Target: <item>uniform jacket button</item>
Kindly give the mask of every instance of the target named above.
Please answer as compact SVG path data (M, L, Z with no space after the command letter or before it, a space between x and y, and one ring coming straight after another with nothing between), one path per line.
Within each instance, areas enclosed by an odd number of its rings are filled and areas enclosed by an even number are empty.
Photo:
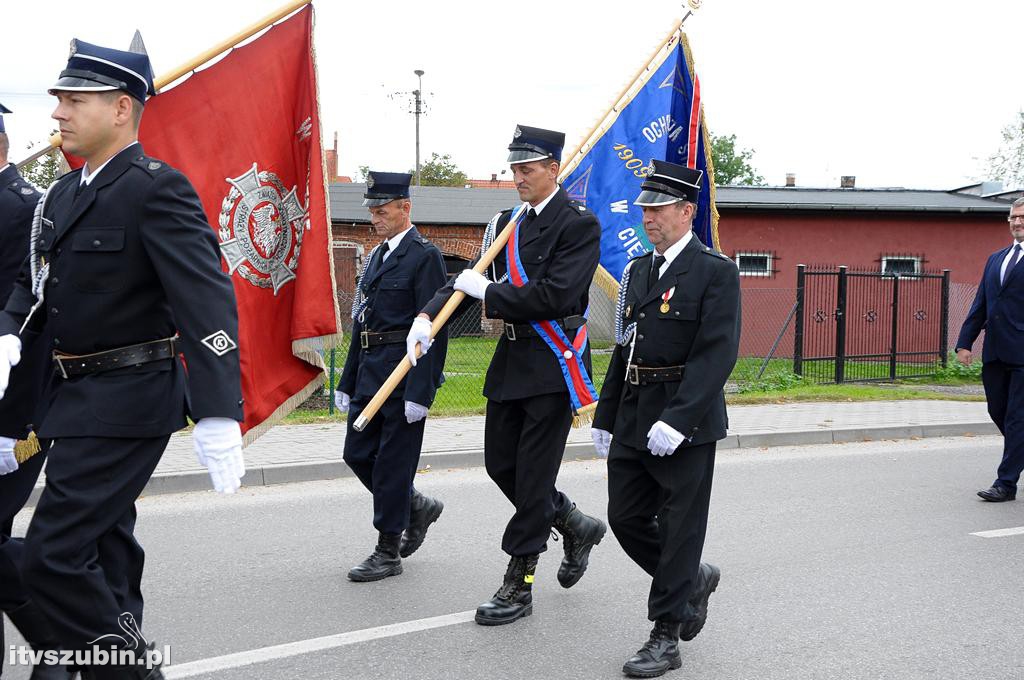
M60 313L59 312L58 308L54 307L52 307L50 311L52 315L57 315Z
M49 283L52 285L58 285L60 281L58 276L57 278L56 276L51 279L50 279Z
M97 248L101 246L101 241L97 239L92 241L92 246L93 248Z
M639 319L645 319L645 313L641 312L639 315Z
M59 338L53 338L53 342L52 340L54 346L58 346L60 345L60 341Z
M641 334L637 336L637 340L639 341L643 341L644 339L644 335Z

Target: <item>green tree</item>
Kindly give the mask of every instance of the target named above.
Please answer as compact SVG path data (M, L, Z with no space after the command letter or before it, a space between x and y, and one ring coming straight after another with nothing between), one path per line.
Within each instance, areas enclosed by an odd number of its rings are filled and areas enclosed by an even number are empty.
M1019 110L1015 122L1004 127L1002 131L1002 143L998 151L988 158L988 169L987 174L990 179L1001 180L1006 188L1024 187L1024 110Z
M420 168L420 184L427 186L465 186L468 182L468 176L457 167L449 154L441 155L435 152ZM415 175L415 169L408 171Z
M736 135L717 135L711 134L711 153L713 164L714 180L717 185L734 184L752 186L760 186L765 184L763 176L757 174L751 163L754 153L753 149L736 149Z
M31 162L19 170L28 182L41 189L45 189L63 174L65 170L62 156L59 150L55 149L45 155Z
M358 168L358 173L356 181L364 183L368 180L369 174L369 165L359 165Z

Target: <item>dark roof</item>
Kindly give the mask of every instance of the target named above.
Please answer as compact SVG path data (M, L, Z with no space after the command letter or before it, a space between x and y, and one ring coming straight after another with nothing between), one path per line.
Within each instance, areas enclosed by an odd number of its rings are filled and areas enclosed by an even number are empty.
M794 187L757 187L723 186L716 189L716 205L720 209L806 210L829 211L898 211L902 212L999 213L1007 211L1005 202L970 195L937 190L891 189L825 189Z
M470 225L485 225L497 212L514 207L520 203L517 191L513 189L492 189L474 188L470 189L454 187L412 186L411 190L412 210L412 221L417 224ZM369 223L368 211L362 204L366 184L360 183L330 185L331 218L333 222L352 223Z
M979 213L1003 213L1007 210L1006 201L936 190L889 189L821 189L797 187L757 187L721 186L716 189L717 205L720 210L780 210ZM504 189L415 186L411 188L413 222L419 224L466 225L485 225L497 212L513 207L520 202L515 189ZM367 209L361 206L366 184L358 183L330 184L331 217L334 222L367 224L369 220Z

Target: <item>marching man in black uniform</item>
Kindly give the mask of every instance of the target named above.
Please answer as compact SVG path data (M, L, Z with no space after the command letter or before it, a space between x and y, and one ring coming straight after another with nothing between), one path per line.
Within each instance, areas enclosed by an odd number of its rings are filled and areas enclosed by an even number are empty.
M443 380L442 372L446 354L446 333L436 340L435 353L420 363L407 376L362 433L352 428L363 409L403 358L405 337L418 311L447 279L441 251L420 234L411 221L410 174L370 171L363 205L369 209L373 229L385 240L370 252L359 280L352 313L354 320L349 351L335 394L336 404L342 413L350 410L343 459L373 495L373 523L379 534L375 552L348 572L348 578L358 582L373 581L403 573L401 558L409 557L421 546L429 525L437 520L443 509L442 501L420 494L414 487L427 413Z
M557 183L564 133L517 125L508 158L520 198L529 205L508 245L489 270L490 279L467 269L435 295L415 321L407 339L407 353L415 365L417 344L429 350L430 319L437 314L455 289L484 302L487 317L504 320L505 326L485 378L484 392L487 402L484 449L487 473L516 508L503 536L502 549L511 556L503 583L491 600L478 606L475 619L481 625L507 624L532 613L532 586L540 552L544 552L552 525L563 535L564 557L558 571L558 582L567 589L579 581L587 567L590 552L607 531L603 521L583 514L555 484L572 418L597 400L589 376L591 364L585 326L589 288L599 260L600 226L595 216L571 201ZM513 210L498 214L489 225L485 245L509 223Z
M691 640L699 633L706 619L709 596L719 584L719 569L700 562L708 516L716 442L726 436L727 420L723 388L737 358L740 324L738 269L730 259L702 244L691 231L702 177L701 171L654 159L635 204L643 207L643 225L655 251L628 263L620 287L618 312L623 330L609 367L593 425L593 438L599 454L608 456L609 522L624 551L653 578L648 601L648 618L656 623L648 641L622 668L630 677L656 677L681 666L678 639Z
M32 430L33 415L44 374L46 358L40 343L39 348L23 357L15 371L18 390L9 390L0 403L0 538L0 611L4 611L31 647L37 651L58 648L52 629L43 614L31 600L21 577L23 540L12 537L13 521L28 499L43 467L48 442L38 442ZM0 305L7 300L29 249L29 241L34 211L41 194L20 176L16 167L8 162L9 143L2 115L12 112L0 104ZM55 678L66 680L69 676L67 669L39 664L33 671L32 680ZM2 620L0 620L0 652L6 657Z
M45 486L25 539L23 576L33 600L53 625L59 645L68 650L90 650L93 642L109 651L111 634L133 630L126 646L142 659L147 646L141 631L143 604L141 586L144 552L134 538L135 502L158 463L171 433L185 426L188 415L196 422L193 438L199 460L208 467L215 489L226 494L236 491L244 473L239 422L242 414L235 299L230 278L222 271L217 241L193 187L182 173L145 154L136 137L146 95L154 93L149 57L74 41L67 67L50 91L59 100L54 113L67 151L85 159L85 166L55 181L44 197L41 218L33 223L32 252L0 318L0 386L23 352L33 351L27 334L38 333L53 361L35 424L39 438L52 440ZM122 664L90 666L84 673L91 678L162 678L161 670Z

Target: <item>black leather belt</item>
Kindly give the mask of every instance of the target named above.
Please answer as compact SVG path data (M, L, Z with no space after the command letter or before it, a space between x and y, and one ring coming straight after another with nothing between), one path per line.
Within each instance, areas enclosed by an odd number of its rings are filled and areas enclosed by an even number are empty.
M408 334L408 330L398 330L400 331L382 332L364 331L360 333L360 345L363 350L373 346L388 344L404 343Z
M637 385L666 382L678 382L682 380L684 375L685 365L662 367L641 367L631 363L627 368L627 379L630 384Z
M504 323L504 330L506 338L513 341L519 339L531 337L539 337L538 333L531 324L518 324ZM576 315L557 320L556 322L562 329L566 331L578 329L586 323L586 319L581 315Z
M108 371L131 366L136 366L162 360L173 359L176 355L177 336L158 340L85 355L71 355L53 351L53 359L59 373L65 379L83 375Z

